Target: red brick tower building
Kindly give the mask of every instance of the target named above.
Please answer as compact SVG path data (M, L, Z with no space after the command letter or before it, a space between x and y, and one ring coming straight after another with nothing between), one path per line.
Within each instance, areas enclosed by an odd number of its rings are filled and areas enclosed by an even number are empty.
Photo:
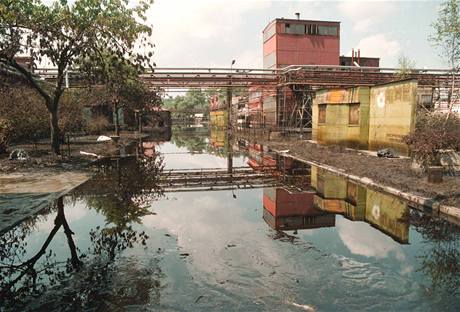
M289 65L339 65L340 49L340 22L324 21L317 21L294 19L276 19L269 23L263 31L263 64L264 68L272 69L285 67Z

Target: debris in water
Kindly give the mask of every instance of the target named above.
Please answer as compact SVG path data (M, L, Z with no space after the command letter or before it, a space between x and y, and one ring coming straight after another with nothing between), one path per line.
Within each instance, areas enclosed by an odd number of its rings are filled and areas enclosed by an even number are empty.
M198 303L200 299L204 298L203 294L202 296L201 294L195 301L195 303Z
M109 137L104 135L102 135L97 138L97 142L105 142L113 140Z
M10 153L9 160L18 160L23 161L28 159L29 157L25 150L21 149L15 149Z
M85 151L80 151L80 155L91 156L95 157L100 158L100 156L94 153L84 152Z
M288 304L290 304L305 311L313 312L316 311L316 308L309 305L304 305L298 304L294 302L288 302Z

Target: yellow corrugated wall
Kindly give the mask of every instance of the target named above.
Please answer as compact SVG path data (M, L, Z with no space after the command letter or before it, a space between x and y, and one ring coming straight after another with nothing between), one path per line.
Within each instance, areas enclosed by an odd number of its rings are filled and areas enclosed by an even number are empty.
M408 155L410 150L407 145L402 142L402 138L409 133L415 127L415 116L417 92L418 85L416 80L403 81L377 86L371 88L369 122L369 150L376 150L389 147L393 148L403 154Z
M359 87L357 88L318 91L313 101L312 114L312 139L317 141L321 144L335 144L358 148L367 148L369 127L368 125L369 103L369 87ZM349 124L349 110L350 104L355 104L360 103L359 125L353 125ZM318 122L319 114L319 105L326 104L326 122L321 124Z

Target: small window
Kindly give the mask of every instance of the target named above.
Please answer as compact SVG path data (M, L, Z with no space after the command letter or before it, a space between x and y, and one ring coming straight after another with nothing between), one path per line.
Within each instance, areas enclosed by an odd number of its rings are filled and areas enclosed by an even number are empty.
M304 35L305 33L305 26L302 24L295 24L289 25L291 24L286 24L285 31L285 33L289 34Z
M318 26L318 34L320 35L333 36L337 36L338 34L337 27L333 26L320 26L322 25Z
M310 34L314 35L317 35L318 33L318 25L312 25L312 33Z
M311 35L317 35L318 33L318 25L312 24L310 24L306 26L306 34Z
M358 104L353 104L349 105L349 124L352 125L359 125L359 117L360 105Z
M321 105L319 105L319 112L318 119L318 123L325 123L326 121L326 111L327 105L323 104Z

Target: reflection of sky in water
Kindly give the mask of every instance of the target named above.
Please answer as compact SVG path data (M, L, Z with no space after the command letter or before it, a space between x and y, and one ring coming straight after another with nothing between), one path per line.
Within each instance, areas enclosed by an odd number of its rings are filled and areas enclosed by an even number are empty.
M227 168L227 158L219 157L213 155L202 153L204 154L193 154L189 153L188 149L184 147L178 147L171 143L165 143L159 146L158 151L163 154L165 161L165 169L177 169L200 168ZM233 157L233 166L247 166L245 157Z
M199 311L205 310L296 311L302 310L291 303L317 307L319 311L396 310L455 310L458 298L428 293L430 282L428 277L417 271L423 251L431 246L430 242L423 242L419 233L411 229L409 235L409 245L402 245L367 223L358 221L353 222L337 214L335 227L284 233L273 230L262 219L263 209L262 205L263 189L249 190L235 190L236 200L230 191L187 193L167 193L165 198L151 204L150 211L156 213L142 218L142 224L133 224L134 229L146 232L150 237L145 248L139 244L125 251L115 265L118 282L129 286L158 278L153 272L158 269L161 273L161 298L159 308L152 289L149 309ZM103 216L88 208L84 198L73 202L65 200L65 213L71 228L75 233L74 241L82 253L92 244L89 238L89 231L99 226L108 226ZM166 168L227 168L227 159L205 154L175 154L188 152L185 148L178 148L170 142L160 145L160 151L165 154ZM45 240L54 223L55 211L37 221L35 232L27 237L29 255L33 254ZM65 259L70 255L65 235L60 231L50 246L59 258ZM245 165L244 158L234 159L234 166Z

